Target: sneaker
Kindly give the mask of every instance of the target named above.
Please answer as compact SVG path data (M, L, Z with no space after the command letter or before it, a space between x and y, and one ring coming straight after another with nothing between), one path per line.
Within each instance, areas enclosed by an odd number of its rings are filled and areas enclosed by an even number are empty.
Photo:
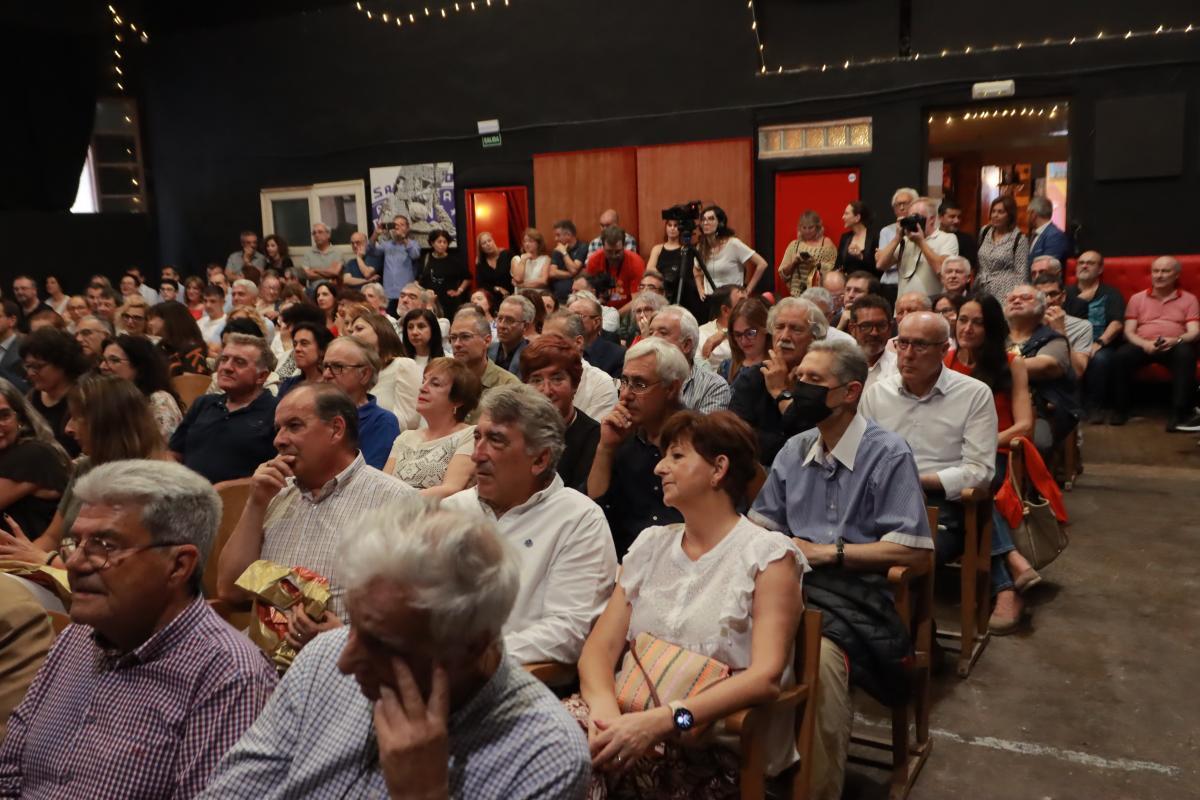
M1173 426L1168 426L1168 430L1174 432L1200 432L1200 414L1196 414L1183 422L1174 424Z

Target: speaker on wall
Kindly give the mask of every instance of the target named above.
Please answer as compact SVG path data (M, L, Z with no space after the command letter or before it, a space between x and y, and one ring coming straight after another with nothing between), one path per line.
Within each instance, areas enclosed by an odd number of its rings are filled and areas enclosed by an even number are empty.
M1095 120L1095 160L1094 175L1097 180L1111 180L1168 177L1182 175L1184 163L1184 132L1186 113L1186 95L1181 92L1106 99L1097 102Z

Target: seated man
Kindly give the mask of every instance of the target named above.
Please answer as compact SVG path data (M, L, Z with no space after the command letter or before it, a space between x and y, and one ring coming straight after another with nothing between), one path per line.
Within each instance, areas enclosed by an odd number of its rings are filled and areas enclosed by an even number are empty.
M430 511L428 502L414 497L365 514L354 523L355 535L339 547L337 570L348 588L351 627L326 634L301 653L257 721L221 763L203 800L262 800L266 798L554 798L581 800L588 795L590 756L585 736L552 693L505 654L501 631L518 594L521 568L513 549L503 546L490 520L444 511Z
M846 276L843 271L835 269L829 271L822 279L822 288L829 293L832 302L829 320L831 326L840 329L840 321L846 308L845 302Z
M753 522L794 536L815 572L804 580L818 586L828 572L885 573L892 565L920 563L922 552L933 549L918 472L911 450L902 438L856 413L867 375L867 362L855 344L839 342L813 342L798 370L801 386L814 387L796 399L820 409L822 418L815 428L791 438L779 453L749 515ZM872 658L865 657L858 637L822 637L813 770L813 797L840 798L853 713L849 692L850 685L876 686L881 676L862 675ZM886 592L886 581L863 579L876 592ZM827 633L842 630L829 625Z
M881 295L881 285L879 279L872 273L864 270L860 270L850 274L846 279L843 301L846 308L851 308L859 298L868 294ZM848 330L850 316L843 314L837 326L840 330Z
M682 408L679 399L680 389L690 373L687 362L678 348L657 337L650 337L629 348L620 382L620 398L613 411L602 420L600 438L587 483L588 495L604 509L620 558L644 528L682 521L681 513L663 503L661 483L654 470L663 456L658 444L659 433L667 419Z
M483 396L498 386L519 383L519 379L514 375L487 358L487 350L492 337L490 322L472 306L464 306L457 311L449 335L446 340L449 344L454 358L462 362L481 380ZM477 406L466 419L467 424L474 424L481 410Z
M258 716L276 683L275 671L256 646L217 616L201 595L202 572L221 519L221 499L204 479L179 464L128 459L97 466L74 484L73 494L83 505L60 549L73 592L70 625L60 635L24 699L11 716L0 754L0 797L142 798L192 798L207 784L215 765Z
M281 400L275 414L277 456L259 466L253 476L250 492L241 517L218 559L218 590L222 599L237 603L248 601L248 595L234 583L255 560L263 559L287 566L302 566L330 580L331 599L324 620L311 620L299 607L290 621L289 641L299 650L318 632L340 626L345 620L345 588L335 570L334 554L342 538L358 534L353 521L366 510L383 508L416 491L403 482L366 464L358 448L358 410L343 391L330 384L302 384Z
M1200 431L1200 415L1194 414L1195 398L1196 339L1200 337L1200 306L1195 295L1177 288L1182 265L1174 257L1162 256L1151 264L1151 288L1137 293L1130 299L1125 313L1124 332L1126 341L1116 352L1113 371L1114 409L1109 421L1113 425L1123 425L1128 416L1136 371L1147 364L1158 363L1167 366L1172 374L1172 396L1166 431Z
M203 301L205 313L197 322L204 341L212 348L220 347L220 336L226 322L225 313L226 309L225 304L226 294L223 288L214 284L207 284L203 291Z
M890 305L884 297L877 295L863 295L849 308L850 332L865 356L868 364L868 371L863 391L870 387L874 382L897 372L897 357L895 351L887 349L886 345L890 338L892 313Z
M589 363L584 356L584 328L582 318L573 312L561 309L547 316L543 324L542 335L558 334L569 341L581 357L581 374L574 393L573 404L581 411L597 423L612 410L617 401L616 383L608 373ZM583 477L586 482L586 470Z
M602 611L614 587L617 564L612 536L601 509L584 495L566 486L555 471L563 448L564 428L560 412L543 396L530 386L503 386L482 400L482 412L475 430L475 449L472 457L476 470L477 485L446 498L441 507L494 520L501 538L510 542L520 561L520 581L516 602L503 629L506 652L519 663L550 661L575 664L594 621Z
M1023 357L1028 374L1030 391L1033 396L1036 419L1033 439L1036 445L1046 453L1075 427L1081 415L1076 392L1076 379L1067 338L1044 322L1047 310L1047 301L1044 294L1030 285L1022 284L1013 288L1006 299L1005 316L1009 326L1009 350Z
M1046 276L1058 278L1065 284L1065 278L1061 261L1055 257L1045 255L1034 258L1030 270L1030 280L1031 284L1037 285L1039 278ZM1079 299L1067 297L1064 302L1063 306L1067 314L1077 317L1086 318L1088 311L1085 303Z
M949 349L949 324L940 314L923 311L906 315L897 338L899 373L875 382L864 394L858 410L863 416L904 437L913 452L929 504L938 506L939 531L935 539L939 565L951 560L963 552L964 510L960 501L964 488L987 489L994 475L998 422L991 390L980 381L945 367L942 362ZM994 601L991 628L994 634L1011 633L1020 621L1022 608L1003 557L1014 548L1005 530L995 527L992 540L991 577Z
M544 325L543 334L521 354L522 379L545 396L559 412L565 425L564 441L565 446L557 465L557 471L566 486L584 492L600 435L600 423L576 405L583 368L583 363L575 346L563 336L553 332L547 332Z
M758 436L760 462L769 467L790 434L784 432L783 415L793 402L791 372L800 364L813 340L825 340L829 326L820 309L809 300L787 297L771 308L768 318L768 327L772 335L773 347L760 369L743 369L733 383L730 409L749 424Z
M218 362L217 384L223 393L203 395L194 401L170 439L169 448L176 459L215 483L249 476L261 462L271 457L273 450L275 397L263 388L275 365L275 358L262 338L245 334L230 334Z
M946 295L956 298L962 297L969 291L972 278L972 269L971 262L963 255L947 256L943 263L940 278L943 291Z
M520 295L514 295L502 300L496 315L496 339L488 347L488 359L502 368L515 375L519 375L519 360L521 351L528 345L530 332L535 336L534 323L536 311L531 301Z
M379 405L375 396L369 392L376 385L382 364L377 352L349 336L340 336L329 344L325 352L322 368L323 380L340 388L358 408L358 448L367 464L376 469L383 469L397 437L400 433L400 426L395 414Z
M1105 411L1111 406L1110 381L1115 355L1122 338L1125 313L1125 301L1119 290L1102 282L1103 256L1095 250L1082 253L1076 263L1077 284L1067 287L1068 301L1082 301L1087 309L1086 318L1092 328L1092 345L1088 369L1084 376L1084 402L1089 422L1095 424L1103 422Z
M801 298L808 300L815 304L825 316L828 321L833 319L835 308L834 300L830 292L822 287L810 287L801 294ZM838 329L834 323L830 321L826 338L830 340L840 340L852 343L853 338L850 334Z
M569 296L568 307L570 311L580 316L583 323L585 342L583 356L592 364L608 373L615 379L621 374L625 356L625 349L604 336L602 307L593 293L589 291L580 291Z
M1067 296L1061 275L1044 273L1033 280L1033 288L1043 294L1046 305L1043 321L1045 325L1066 338L1069 343L1071 364L1077 377L1083 376L1088 368L1092 350L1092 327L1087 320L1066 310Z
M692 313L681 306L668 306L656 314L650 323L650 335L670 342L680 349L689 365L690 373L681 390L680 401L685 408L705 414L728 408L731 395L730 385L701 361L695 359L700 340L698 323Z

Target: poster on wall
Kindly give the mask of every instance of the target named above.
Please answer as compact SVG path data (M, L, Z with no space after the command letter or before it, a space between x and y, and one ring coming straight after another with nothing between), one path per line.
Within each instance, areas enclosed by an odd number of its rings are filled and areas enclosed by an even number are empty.
M434 163L370 168L372 225L382 224L388 232L393 218L397 213L408 217L410 224L410 235L423 248L428 248L428 234L436 228L449 233L452 248L457 246L454 170L452 161Z

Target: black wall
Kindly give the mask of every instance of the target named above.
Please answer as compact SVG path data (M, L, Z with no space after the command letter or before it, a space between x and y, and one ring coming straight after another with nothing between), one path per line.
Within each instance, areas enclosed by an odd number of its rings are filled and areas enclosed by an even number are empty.
M157 35L145 54L143 115L153 216L144 240L126 242L128 259L143 259L155 245L159 261L195 269L234 250L239 229L260 227L259 188L366 177L371 166L453 160L459 189L501 184L532 184L533 153L754 135L757 125L864 115L874 119L874 150L861 157L756 164L756 241L767 256L773 248L773 177L775 170L838 165L861 167L863 198L884 214L895 186L923 186L926 117L931 109L966 105L972 81L1014 77L1020 98L1067 97L1071 103L1070 219L1082 224L1082 242L1111 254L1200 251L1192 210L1200 189L1200 35L1094 42L1070 48L1032 49L841 70L842 54L858 59L895 54L899 32L898 3L881 0L838 2L757 2L768 63L837 62L829 72L761 76L745 3L699 0L680 13L681 4L622 0L598 4L569 0L514 0L511 8L492 9L401 29L368 21L349 4L302 14ZM1104 98L1172 91L1186 93L1183 174L1174 177L1098 182L1092 176L1095 103ZM988 24L983 4L929 0L915 5L911 46L924 54L984 41L1020 27ZM1125 28L1187 21L1188 2L1154 3L1111 9L1073 1L1038 8L1039 35L1069 35L1080 25ZM499 117L504 147L482 150L474 121Z

